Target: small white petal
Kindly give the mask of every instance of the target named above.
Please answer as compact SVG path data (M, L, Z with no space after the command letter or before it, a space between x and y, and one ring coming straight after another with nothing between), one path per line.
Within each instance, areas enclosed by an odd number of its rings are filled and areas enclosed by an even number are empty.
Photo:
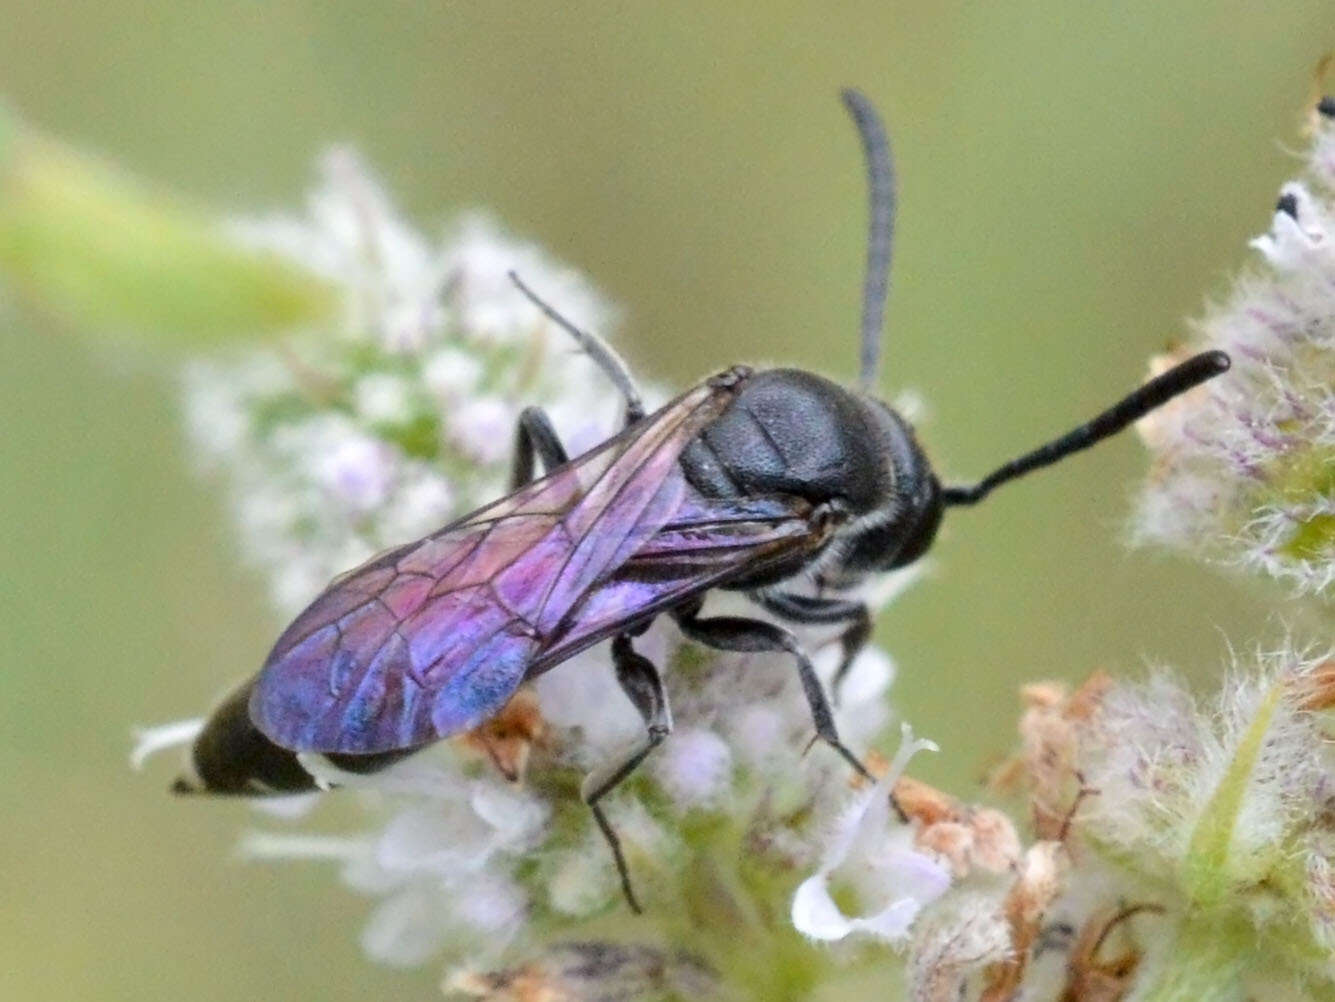
M950 886L950 872L931 857L908 848L908 827L890 820L889 793L914 754L923 750L937 750L933 742L914 739L910 726L904 723L900 746L885 775L871 789L858 794L837 819L818 871L799 886L791 908L792 923L801 933L818 940L840 939L855 932L864 932L892 942L905 935L921 907L940 897ZM829 882L833 872L851 870L853 880L864 898L873 893L889 898L884 905L866 916L846 916L829 895Z
M493 945L501 946L517 930L527 911L527 897L521 887L512 880L489 873L483 873L458 891L453 900L455 920L474 932L486 933L490 937L500 937L501 942Z
M373 424L385 424L400 425L408 423L414 415L413 401L409 384L401 377L384 373L372 373L359 380L353 389L354 407L361 418Z
M389 822L377 842L375 856L377 863L389 871L412 873L432 872L447 876L455 871L475 869L484 864L491 847L491 832L471 812L459 805L428 802L399 812Z
M815 940L830 941L841 939L853 931L852 923L844 916L829 893L827 876L818 873L804 880L794 895L791 910L791 920L798 932Z
M367 852L370 844L366 838L357 836L324 836L304 834L261 832L246 833L238 843L237 852L241 859L256 861L316 860L346 862Z
M794 896L790 913L792 922L797 931L815 940L826 941L838 940L857 932L864 932L890 942L901 939L906 935L921 908L940 897L950 887L950 874L926 855L910 853L914 860L900 859L895 875L904 879L899 894L877 912L863 916L846 916L834 901L829 891L830 876L824 872L818 872L800 885Z
M867 703L881 700L895 677L895 665L891 658L878 647L866 646L851 663L838 693L841 707L855 707Z
M133 733L135 743L129 758L131 767L137 771L141 770L149 757L159 751L182 746L193 742L202 730L205 722L203 718L193 718L166 724L143 728L134 728Z
M774 749L781 747L789 738L790 724L786 716L780 708L764 703L757 703L740 708L725 720L729 736L743 761L752 768L764 765L774 757Z
M323 460L320 472L326 487L341 500L356 511L368 511L382 504L388 493L393 476L393 454L388 446L370 438L358 437L347 440Z
M560 670L543 674L534 682L543 718L556 728L580 728L583 737L577 749L588 763L605 761L611 753L644 738L644 724L628 698L620 691L615 678L607 645L603 644L561 665Z
M949 870L930 856L916 851L900 849L893 852L884 863L888 882L895 887L897 892L922 904L927 904L944 894L950 887L951 875Z
M586 916L604 907L616 892L615 874L606 857L606 848L587 842L582 849L563 852L558 857L547 884L548 905L558 913L578 917Z
M467 454L483 462L492 463L497 462L509 455L512 448L516 416L509 404L497 397L479 397L463 404L450 415L447 429L450 439Z
M303 817L311 811L322 797L318 792L309 793L255 798L250 805L256 812L280 819L291 820Z
M493 781L475 783L470 798L470 804L475 814L493 828L498 839L508 843L524 843L530 841L544 826L550 813L548 805L536 797L524 792L505 788Z
M653 762L653 772L660 784L679 810L715 804L730 786L732 773L732 753L728 745L713 731L703 728L681 728L674 732L662 746Z
M383 901L372 913L362 933L361 942L364 950L372 959L391 966L410 967L424 963L444 946L448 932L445 916L450 912L448 901L442 901L443 892L430 886L414 886L403 890Z
M294 553L291 559L277 567L270 581L270 596L275 606L286 615L294 615L303 609L321 592L332 576L328 570Z
M423 369L423 380L427 387L443 404L455 405L472 394L482 377L484 370L482 362L474 355L457 348L445 348L433 354L426 362Z
M904 898L893 901L882 911L865 917L852 920L854 930L868 933L888 942L898 941L906 936L914 920L921 909L923 903L911 898Z
M408 539L417 538L447 522L455 512L456 497L450 483L439 473L420 464L405 464L398 485L386 504L376 511L377 533L380 541L386 545L393 545Z

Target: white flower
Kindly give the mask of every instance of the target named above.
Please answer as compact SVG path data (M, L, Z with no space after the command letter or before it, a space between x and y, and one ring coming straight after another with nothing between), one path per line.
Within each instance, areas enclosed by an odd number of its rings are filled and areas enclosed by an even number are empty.
M494 498L504 489L519 402L551 408L559 431L578 431L575 453L615 431L620 399L602 374L541 316L505 275L514 268L555 305L604 334L611 313L585 281L535 249L475 219L434 247L400 217L379 185L351 152L335 151L321 162L321 181L303 216L281 215L234 224L238 240L288 256L343 286L347 309L342 329L293 335L278 349L252 348L189 363L183 379L187 431L204 467L227 485L245 559L269 575L269 592L281 614L295 613L332 578L363 556L423 535L466 509Z
M439 399L442 404L456 404L472 395L484 373L484 366L478 358L460 348L447 347L433 353L423 364L423 382Z
M414 415L414 404L412 398L412 387L404 377L383 373L371 373L359 380L354 388L354 405L359 416L369 424L407 425Z
M934 742L913 739L911 728L904 724L901 746L884 777L857 795L838 818L817 871L797 888L791 907L792 924L801 933L815 940L838 940L859 932L890 942L903 941L922 907L939 898L951 885L950 871L931 856L914 850L912 828L891 819L890 792L915 752L936 749ZM836 873L858 889L859 900L871 902L865 915L847 916L832 897L830 885Z
M508 238L487 217L475 215L465 220L443 254L445 266L454 287L454 306L459 322L468 335L485 341L510 342L528 337L545 322L537 308L525 298L514 296L509 271L514 270L549 302L560 304L561 312L586 329L606 330L615 319L601 299L594 294L576 271L556 267L538 247Z
M528 896L507 870L543 839L549 818L548 806L539 798L506 786L497 776L469 781L449 755L431 753L405 760L372 777L343 773L316 756L303 759L320 782L364 791L373 801L393 805L381 829L356 837L319 837L279 832L254 832L241 843L244 857L255 860L312 859L342 863L344 880L359 891L382 898L369 919L362 940L367 953L375 959L404 967L423 963L448 944L493 956L520 931L529 906Z
M505 401L493 396L486 396L469 400L453 412L450 419L450 432L452 440L466 455L487 463L497 463L512 453L514 446L514 430L517 414Z
M342 285L347 291L348 323L353 332L368 331L390 351L415 351L425 344L442 320L440 298L447 271L440 255L397 215L384 192L353 151L335 148L321 162L322 183L310 197L306 219L283 215L233 223L233 231L242 242L289 256L302 265Z
M394 475L393 464L394 454L386 445L367 436L353 435L344 439L315 461L317 479L340 502L355 512L369 512L383 504L389 493Z
M716 806L731 784L732 750L723 738L705 727L678 728L660 750L653 763L655 777L679 811L694 807Z
M452 485L426 464L407 462L401 468L393 493L376 513L381 535L386 541L415 539L445 524L457 509L458 504Z

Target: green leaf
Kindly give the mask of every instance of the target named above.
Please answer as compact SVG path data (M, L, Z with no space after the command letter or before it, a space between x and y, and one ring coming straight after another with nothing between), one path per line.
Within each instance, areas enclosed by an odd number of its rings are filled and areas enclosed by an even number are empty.
M1257 760L1283 694L1283 687L1276 682L1261 702L1253 719L1245 731L1232 759L1192 833L1182 870L1183 886L1190 898L1198 904L1210 907L1230 903L1233 891L1229 860L1236 823Z

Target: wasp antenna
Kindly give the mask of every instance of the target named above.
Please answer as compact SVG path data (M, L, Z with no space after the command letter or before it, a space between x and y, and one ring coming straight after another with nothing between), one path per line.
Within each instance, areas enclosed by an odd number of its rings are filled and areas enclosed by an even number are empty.
M842 100L852 117L861 137L867 169L870 213L866 272L863 295L860 348L860 386L866 392L874 391L878 385L882 337L886 302L888 296L896 202L895 177L891 147L881 119L872 103L857 90L849 88L841 92Z
M1197 354L1148 382L1090 421L1024 455L1005 464L974 485L947 487L942 492L942 502L947 505L971 505L980 501L999 485L1056 462L1119 432L1132 423L1175 397L1228 370L1232 361L1225 352L1215 350Z
M606 342L596 335L581 329L559 313L525 284L514 270L509 270L508 276L517 289L548 317L573 337L582 349L608 377L624 397L626 418L628 424L638 420L646 414L641 395L624 361Z

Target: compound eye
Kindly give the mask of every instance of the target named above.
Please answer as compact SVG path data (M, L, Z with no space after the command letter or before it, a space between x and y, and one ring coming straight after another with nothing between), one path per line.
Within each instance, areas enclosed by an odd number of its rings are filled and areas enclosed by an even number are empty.
M889 521L868 527L853 537L846 546L839 568L854 576L872 572L883 572L907 565L920 557L931 545L939 527L943 510L938 489L933 478L928 483L928 489L921 492Z
M888 569L903 545L903 524L901 519L895 519L889 522L867 528L851 539L840 563L842 569L858 575Z

